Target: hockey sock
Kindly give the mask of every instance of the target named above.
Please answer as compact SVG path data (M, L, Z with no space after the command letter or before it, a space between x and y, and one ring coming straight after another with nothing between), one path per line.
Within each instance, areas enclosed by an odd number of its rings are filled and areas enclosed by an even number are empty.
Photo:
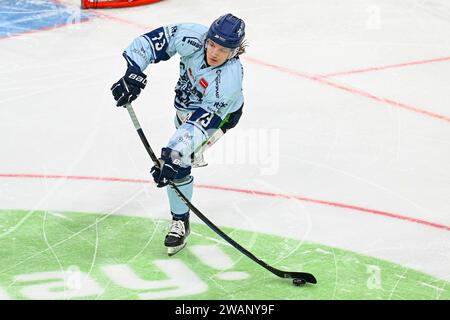
M180 199L169 185L167 188L168 199L169 198L170 209L174 219L177 220L181 220L186 221L189 217L189 209L187 205ZM190 200L192 199L193 189L193 177L189 176L187 180L178 184L176 184L180 191Z

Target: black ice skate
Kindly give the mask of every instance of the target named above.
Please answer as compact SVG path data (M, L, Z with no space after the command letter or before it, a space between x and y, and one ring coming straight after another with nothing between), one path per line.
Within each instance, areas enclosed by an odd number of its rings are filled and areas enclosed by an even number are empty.
M167 248L169 257L175 254L185 247L187 238L190 232L189 224L189 220L184 221L180 220L172 220L169 232L166 236L164 244Z

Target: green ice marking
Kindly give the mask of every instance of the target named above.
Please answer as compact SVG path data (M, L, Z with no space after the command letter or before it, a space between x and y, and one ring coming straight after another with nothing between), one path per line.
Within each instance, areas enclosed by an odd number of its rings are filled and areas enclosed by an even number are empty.
M339 249L266 234L227 228L223 228L229 235L260 258L277 268L289 271L304 271L313 273L318 278L318 284L295 287L288 279L280 279L253 262L228 245L204 224L193 224L187 247L172 257L167 256L163 243L168 221L114 215L62 212L34 212L26 218L28 210L0 210L0 298L23 299L239 299L450 299L449 283L393 263Z

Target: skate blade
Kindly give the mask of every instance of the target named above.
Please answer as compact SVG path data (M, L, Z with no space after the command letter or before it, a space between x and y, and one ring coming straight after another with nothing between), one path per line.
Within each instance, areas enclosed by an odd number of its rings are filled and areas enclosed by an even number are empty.
M185 247L187 243L186 242L182 244L182 245L174 247L167 247L168 256L172 256L179 252L180 251Z
M199 168L207 166L209 164L206 162L201 162L197 163L193 163L192 166L194 168Z

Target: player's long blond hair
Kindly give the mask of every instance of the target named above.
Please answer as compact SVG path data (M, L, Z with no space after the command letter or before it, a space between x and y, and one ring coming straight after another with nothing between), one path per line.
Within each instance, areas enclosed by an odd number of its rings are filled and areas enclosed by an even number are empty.
M248 44L247 40L243 40L240 45L237 52L236 56L240 56L240 55L245 53L246 51L247 46L248 48Z

